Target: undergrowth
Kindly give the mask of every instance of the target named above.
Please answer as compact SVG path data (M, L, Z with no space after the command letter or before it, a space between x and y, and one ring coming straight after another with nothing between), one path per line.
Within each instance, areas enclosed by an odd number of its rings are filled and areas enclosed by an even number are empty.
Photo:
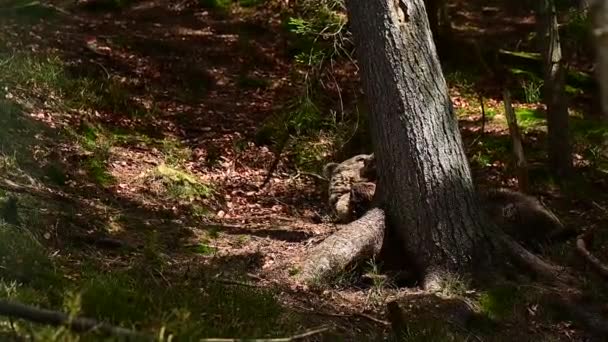
M151 264L144 260L130 269L104 272L94 264L84 263L77 274L64 274L66 260L56 257L38 242L39 238L24 227L16 227L0 223L0 264L4 270L0 282L0 297L41 307L84 316L126 327L136 327L157 336L161 330L179 340L190 340L208 337L267 337L287 335L296 329L296 320L278 304L271 291L246 287L228 286L201 278L168 283L149 272ZM1 318L0 331L5 334L33 338L47 341L50 336L54 336L53 341L77 340L77 336L62 328L50 328L18 320L11 321ZM91 333L81 337L87 340L107 340Z

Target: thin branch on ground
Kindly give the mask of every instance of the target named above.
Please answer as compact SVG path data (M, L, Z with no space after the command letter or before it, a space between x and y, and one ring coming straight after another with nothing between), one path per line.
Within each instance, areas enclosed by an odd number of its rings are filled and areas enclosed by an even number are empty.
M75 318L61 312L37 308L19 303L11 302L4 300L0 300L0 315L15 318L23 319L31 322L55 326L64 326L75 332L98 332L107 335L125 337L137 340L153 341L153 337L128 329L109 325L89 318L75 317Z
M212 338L198 340L201 342L237 342L241 341L260 342L287 342L300 340L317 335L319 335L328 331L329 331L329 327L322 327L307 331L303 333L289 337L283 338L258 339L243 339L221 338Z
M332 317L347 318L358 317L369 320L384 326L390 326L391 323L389 322L375 317L364 313L342 314L336 313L320 312L315 310L303 308L298 308L296 311L300 313L307 314Z

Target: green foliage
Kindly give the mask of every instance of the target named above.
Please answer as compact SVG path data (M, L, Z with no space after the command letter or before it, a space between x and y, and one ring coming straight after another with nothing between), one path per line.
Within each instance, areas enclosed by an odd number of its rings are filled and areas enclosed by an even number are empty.
M495 109L489 108L485 110L486 119L489 120L491 120L495 118L497 114L497 111Z
M468 337L460 335L458 332L453 331L450 326L439 320L422 320L418 319L409 321L404 332L397 336L393 336L389 341L400 342L439 342L437 341L447 342L466 341Z
M217 253L217 248L208 245L204 243L200 243L202 244L197 245L192 248L192 252L203 255L213 255Z
M521 82L522 89L524 97L525 103L539 103L542 99L541 95L541 90L543 85L543 81L531 79L529 80L525 80Z
M148 310L155 305L156 298L152 297L150 292L145 290L150 284L142 283L142 279L135 279L128 275L123 273L110 273L108 274L94 274L82 287L82 313L90 317L94 317L116 323L132 323L145 319Z
M68 131L76 140L88 154L81 162L82 166L92 180L97 184L104 186L112 184L115 180L112 174L108 170L107 162L111 153L110 151L114 143L113 136L106 131L103 127L85 122L80 125L77 131Z
M443 277L440 285L441 291L445 296L463 296L470 287L469 280L464 278L457 274L450 274L445 277Z
M191 149L185 146L177 140L171 139L164 139L161 141L161 145L165 160L165 164L175 167L182 164L190 159L192 155Z
M544 113L542 111L535 109L521 108L517 108L515 112L517 118L517 122L519 126L525 129L535 127L542 126L545 124L546 120Z
M520 289L514 286L508 285L496 287L484 292L480 295L478 303L481 311L490 318L496 320L501 320L511 316L514 312L516 303L522 298L519 294Z
M24 228L20 228L4 225L0 219L0 266L3 270L0 282L5 288L4 296L12 293L17 297L21 299L35 299L37 292L43 290L47 292L51 295L56 291L62 287L62 279L57 273L54 265L49 257L45 248L39 243L37 238L28 230ZM17 291L8 292L7 287L20 287L20 284L27 284L30 290L22 293Z
M95 183L104 186L108 186L114 183L115 179L113 175L108 171L107 166L106 160L102 159L98 157L94 157L88 159L83 163L87 173Z
M209 185L200 183L196 177L184 171L168 166L165 164L161 164L153 171L152 176L164 186L166 190L166 194L170 197L177 200L192 201L207 198L213 195L214 191Z
M81 310L83 314L127 326L135 324L149 329L163 326L179 340L194 340L206 337L228 337L232 336L257 337L279 335L294 328L292 319L288 317L274 298L274 294L265 290L239 287L225 287L213 281L196 286L160 284L153 279L137 272L112 272L103 274L92 274L81 288L82 304ZM215 319L200 319L201 316Z
M66 69L63 62L57 56L37 57L22 53L15 53L9 56L0 56L0 82L21 88L29 89L33 92L44 96L48 102L61 108L68 107L74 109L86 109L105 110L130 116L141 116L148 113L131 100L129 92L123 84L117 81L105 78L72 75Z

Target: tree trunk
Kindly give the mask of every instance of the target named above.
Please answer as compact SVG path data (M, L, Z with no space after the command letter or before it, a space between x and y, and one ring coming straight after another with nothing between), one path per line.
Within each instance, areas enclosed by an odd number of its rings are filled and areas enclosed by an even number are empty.
M594 28L593 33L596 44L596 59L597 57L596 75L600 88L600 101L604 119L608 120L608 1L604 0L594 0L588 2L590 3L589 7L593 20L593 24Z
M433 286L447 274L469 272L480 260L487 261L492 253L492 245L485 228L487 223L480 210L474 191L470 170L464 152L460 134L430 31L423 0L348 0L347 6L357 46L358 59L362 70L363 85L371 108L370 127L377 160L378 185L377 198L387 217L387 228L396 230L402 240L403 254L410 258L416 270L420 272L424 287Z
M527 161L525 157L522 140L516 116L512 106L510 93L507 88L503 90L503 99L505 111L505 117L506 115L510 135L512 143L515 165L516 175L518 182L519 191L525 193L529 193L529 177Z
M568 112L565 89L565 64L563 59L558 28L557 13L554 0L542 0L539 5L538 16L539 27L542 45L541 51L544 59L544 102L547 108L548 144L548 154L552 172L561 178L566 177L572 172L572 155L569 135Z

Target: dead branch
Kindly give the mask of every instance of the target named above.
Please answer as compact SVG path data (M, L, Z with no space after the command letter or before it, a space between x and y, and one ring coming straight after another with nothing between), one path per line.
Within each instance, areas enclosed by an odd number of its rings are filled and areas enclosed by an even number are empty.
M19 303L10 302L5 300L0 300L0 315L15 318L23 319L31 322L55 326L64 326L75 332L86 332L93 331L112 336L118 336L132 340L143 341L154 341L152 337L124 328L110 325L96 321L92 319L79 317L73 318L66 314L55 311L37 308Z
M40 197L47 199L56 200L71 203L76 202L66 195L60 193L42 189L31 186L19 184L12 181L4 178L0 178L0 189L11 192L30 195Z
M245 287L256 288L260 288L261 286L257 284L250 283L233 280L229 279L219 278L212 278L211 281L227 285L232 285Z
M510 93L507 88L503 90L503 98L506 116L509 128L510 135L512 140L514 157L515 159L516 168L519 190L524 193L529 193L528 167L523 148L522 139L517 122L517 120L512 106Z
M598 274L605 278L608 278L608 267L603 263L589 251L587 245L591 245L591 240L593 236L593 230L589 230L587 233L582 234L577 237L576 245L576 249L579 254L591 265Z
M326 178L318 174L310 172L302 171L298 171L298 173L296 174L310 177L324 182L328 182L329 180Z
M321 328L314 329L300 334L285 338L256 339L246 339L216 338L202 339L198 341L205 342L236 342L240 341L263 342L287 342L301 340L329 331L329 327L319 327Z
M364 216L357 220L345 225L338 231L310 250L305 256L299 267L300 271L296 277L299 282L304 283L309 283L315 280L323 279L331 275L341 271L354 262L362 259L374 257L379 253L383 243L385 227L385 215L382 209L374 208L367 212Z
M55 326L64 326L75 332L97 332L106 335L119 337L134 341L155 341L153 337L131 330L106 324L89 318L75 317L75 318L63 313L55 311L37 308L19 303L10 302L5 300L0 300L0 315L15 318L23 319L31 322ZM247 339L247 341L272 342L284 342L295 341L323 333L330 329L327 327L321 327L300 334L285 338L263 339ZM211 338L199 340L209 342L221 342L244 341L244 339L225 338Z
M269 182L277 168L281 158L281 156L291 136L289 133L285 133L278 145L276 152L275 158L268 171L267 175L260 186L258 187L258 191L264 188Z
M320 312L316 310L304 308L301 307L294 311L304 314L332 317L345 318L359 317L373 322L385 326L390 326L391 324L390 322L380 319L368 314L362 313L342 314L338 313Z

